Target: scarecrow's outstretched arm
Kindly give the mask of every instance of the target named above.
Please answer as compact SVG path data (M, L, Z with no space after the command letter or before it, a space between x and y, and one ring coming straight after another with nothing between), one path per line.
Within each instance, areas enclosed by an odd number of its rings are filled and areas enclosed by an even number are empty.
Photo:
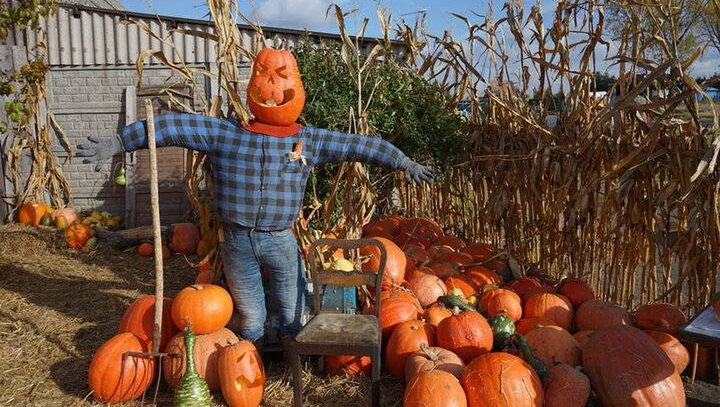
M430 169L415 162L404 155L402 151L390 143L377 136L367 136L345 133L323 129L308 129L312 132L314 144L313 163L318 164L330 162L343 162L352 161L384 166L393 170L404 170L408 181L418 183L431 181L434 176Z

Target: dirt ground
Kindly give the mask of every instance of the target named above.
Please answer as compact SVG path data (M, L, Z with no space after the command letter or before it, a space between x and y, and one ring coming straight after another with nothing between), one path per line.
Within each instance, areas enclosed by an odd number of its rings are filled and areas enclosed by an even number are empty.
M0 406L95 406L87 385L87 369L93 353L106 340L115 334L121 317L127 305L142 293L152 294L154 290L153 260L138 257L134 250L122 252L102 247L91 253L83 253L67 250L61 237L51 230L14 226L0 226L0 373ZM327 378L306 372L305 381L307 406L358 406L367 404L367 384L363 379ZM267 359L268 381L263 406L288 406L293 397L286 370L277 355L269 355ZM172 296L193 281L194 271L185 258L175 255L165 266L165 295ZM401 406L402 386L397 380L386 377L383 381L383 406ZM162 382L158 405L171 405L171 393ZM215 395L219 404L223 401L221 395Z
M87 385L87 368L93 353L106 340L115 334L121 317L128 304L142 293L152 294L154 290L153 259L139 258L133 249L123 252L101 247L90 254L66 250L64 240L52 230L13 225L0 227L0 373L0 406L95 406ZM305 374L306 406L367 406L367 383L364 379L330 378L315 374L315 364L311 363ZM263 406L289 406L293 397L288 374L278 354L265 356L268 376ZM165 295L172 296L193 281L195 271L183 256L174 256L165 265ZM720 387L697 381L695 385L687 385L688 406L720 406ZM383 406L401 406L403 383L385 375L382 384ZM161 382L158 403L161 407L171 405L172 395L165 384ZM218 394L215 400L222 406L222 396Z

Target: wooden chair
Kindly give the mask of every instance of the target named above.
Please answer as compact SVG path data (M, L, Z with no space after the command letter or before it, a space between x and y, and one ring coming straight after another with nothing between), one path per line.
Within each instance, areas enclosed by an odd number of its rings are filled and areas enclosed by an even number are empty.
M380 289L387 256L384 246L374 239L348 240L320 239L311 244L309 258L311 277L313 283L314 311L316 313L296 336L290 347L291 368L293 373L294 407L302 406L303 394L301 355L345 355L370 356L372 360L371 389L370 397L372 406L380 406L380 387L381 349L382 337L379 323L380 295L375 295L374 304L374 315L321 312L320 294L322 286L328 284L346 287L371 286ZM316 258L317 248L322 247L340 248L347 251L370 245L376 246L380 251L379 269L378 274L358 271L346 272L334 270L319 270Z

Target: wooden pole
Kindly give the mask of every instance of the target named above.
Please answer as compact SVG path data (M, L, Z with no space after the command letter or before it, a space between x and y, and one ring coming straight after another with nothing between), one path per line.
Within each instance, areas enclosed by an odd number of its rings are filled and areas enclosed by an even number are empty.
M162 321L164 292L163 264L162 249L162 240L160 219L157 162L156 141L155 136L154 117L152 101L148 98L145 102L147 129L148 146L150 158L150 184L151 206L153 226L155 265L155 305L154 320L153 343L152 353L159 353L160 349Z

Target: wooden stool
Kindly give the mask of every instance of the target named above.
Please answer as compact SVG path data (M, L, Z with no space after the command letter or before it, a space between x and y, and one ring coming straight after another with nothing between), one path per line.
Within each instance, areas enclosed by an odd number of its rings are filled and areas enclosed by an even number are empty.
M329 284L345 287L371 286L380 289L387 256L384 246L376 240L371 239L351 240L320 239L311 244L309 260L313 290L315 316L306 324L290 346L291 367L293 375L294 407L302 407L303 393L301 355L345 355L370 356L372 360L371 389L370 397L372 406L380 406L380 390L379 385L381 362L381 331L379 323L380 295L375 295L374 306L374 315L348 314L321 312L320 293L322 285ZM318 270L316 258L317 249L322 246L343 249L347 251L374 244L380 251L379 269L377 273L354 271L348 272L333 270Z

